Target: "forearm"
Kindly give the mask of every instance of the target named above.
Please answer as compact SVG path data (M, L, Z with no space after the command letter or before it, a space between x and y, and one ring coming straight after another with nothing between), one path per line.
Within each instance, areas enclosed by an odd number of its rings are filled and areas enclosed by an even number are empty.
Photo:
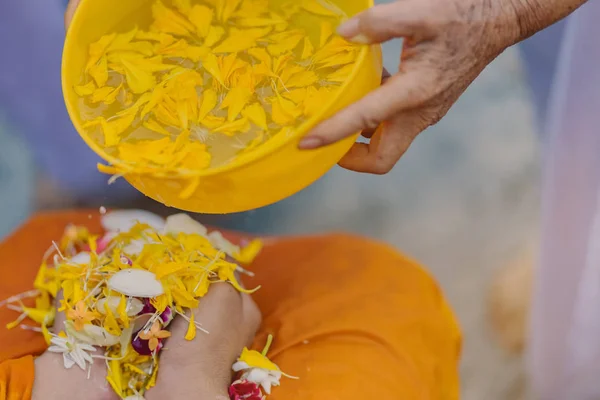
M518 28L518 37L515 38L515 43L526 39L541 30L566 17L584 4L588 0L507 0L511 5L514 10L516 21Z

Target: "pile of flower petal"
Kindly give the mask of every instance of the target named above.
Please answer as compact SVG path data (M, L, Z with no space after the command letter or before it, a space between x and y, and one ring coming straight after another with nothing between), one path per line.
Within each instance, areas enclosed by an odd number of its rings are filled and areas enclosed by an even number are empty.
M320 110L352 72L359 49L335 34L335 28L346 15L327 0L292 0L285 2L262 0L205 0L201 3L190 0L155 0L152 4L152 19L146 27L134 27L126 33L110 33L91 44L82 83L74 88L81 98L80 109L88 134L119 161L118 166L99 166L102 172L121 176L129 173L174 176L228 163L241 153L255 148L276 135L284 135Z
M213 282L228 282L240 292L252 292L242 288L236 279L236 272L247 272L235 263L250 263L262 248L258 239L241 248L229 242L218 232L209 233L205 227L183 214L171 216L165 220L153 214L141 211L116 211L104 216L102 222L107 233L102 237L93 236L83 227L69 226L60 242L54 243L46 255L34 283L35 290L16 296L4 302L10 308L22 314L7 328L21 327L41 331L50 346L49 351L63 353L65 368L76 365L89 372L92 362L106 362L108 367L107 380L119 397L138 396L154 385L158 368L158 358L164 339L170 336L168 325L177 315L190 323L185 339L194 340L198 329L208 333L194 317L190 309L195 309ZM272 377L277 367L250 357L245 366L267 367L267 377L263 374L253 381L277 383ZM64 329L57 335L50 333L57 311L65 313ZM21 300L28 297L36 297L35 307L25 307ZM21 324L28 317L41 325L40 329ZM59 310L54 307L54 299L61 296ZM247 358L245 349L240 360ZM265 390L269 388L269 383L264 383Z
M272 335L269 335L267 344L261 353L257 351L244 348L238 360L232 367L233 371L239 374L239 379L233 382L229 389L230 400L263 400L266 396L262 393L270 394L272 386L279 386L281 377L285 376L289 378L297 379L297 378L286 374L281 371L278 366L267 358L267 354L273 339Z

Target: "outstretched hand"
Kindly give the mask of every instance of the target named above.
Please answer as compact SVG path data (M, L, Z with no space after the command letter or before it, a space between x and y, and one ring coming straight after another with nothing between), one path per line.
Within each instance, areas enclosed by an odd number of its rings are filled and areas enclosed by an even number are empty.
M404 153L418 134L441 119L470 84L491 61L519 37L519 29L513 8L502 6L503 1L461 0L403 0L376 6L354 17L339 27L338 33L352 42L364 44L378 44L397 38L405 38L399 71L391 77L385 73L382 86L318 126L301 141L300 147L306 149L316 148L330 144L362 131L363 136L371 139L370 143L357 143L339 164L344 167L355 171L382 174L389 172Z
M369 144L357 143L341 161L341 166L355 171L382 174L389 172L408 148L419 133L440 120L473 81L492 60L508 47L530 36L571 13L587 0L398 0L391 3L374 7L349 20L337 29L339 34L353 42L364 44L378 44L398 37L404 40L399 71L391 77L385 77L381 87L318 126L301 141L300 148L314 149L340 140L362 131L363 136L371 139Z

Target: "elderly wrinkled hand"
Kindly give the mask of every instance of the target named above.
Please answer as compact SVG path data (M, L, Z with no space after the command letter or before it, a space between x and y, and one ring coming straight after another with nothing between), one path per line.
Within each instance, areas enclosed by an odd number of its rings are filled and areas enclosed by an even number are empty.
M392 3L376 6L352 18L339 27L338 33L354 43L377 44L396 38L404 38L399 72L392 76L385 75L381 87L318 126L301 141L300 148L313 149L333 143L362 131L363 136L371 139L369 144L357 143L339 164L354 171L382 174L389 172L408 148L419 133L440 120L483 69L506 48L565 16L585 0L549 0L545 1L525 0L399 0Z
M228 399L227 391L232 378L232 366L244 347L251 344L261 321L260 311L250 296L239 292L227 283L213 284L194 312L195 320L200 321L209 333L199 332L197 337L191 341L185 340L188 322L177 316L170 326L171 337L166 341L166 351L161 353L159 373L155 387L148 391L145 396L146 400L176 398L193 398ZM103 359L96 359L92 365L89 374L75 366L69 370L64 368L62 354L46 352L36 360L36 375L32 399L68 399L117 400L118 397L106 381L106 365ZM59 313L54 325L56 333L61 330L64 322L64 313Z

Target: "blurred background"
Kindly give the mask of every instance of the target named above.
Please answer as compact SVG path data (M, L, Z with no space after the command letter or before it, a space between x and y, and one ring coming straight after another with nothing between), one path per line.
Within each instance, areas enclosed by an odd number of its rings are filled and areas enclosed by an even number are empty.
M219 226L266 234L299 234L328 231L349 231L384 240L425 264L438 279L458 315L464 331L465 341L462 368L464 400L525 399L525 385L521 358L504 354L496 345L485 322L485 299L492 273L532 250L537 240L539 169L539 155L544 136L537 133L536 117L543 117L543 110L533 104L544 104L552 69L528 75L540 79L527 81L527 66L535 71L535 62L544 62L556 41L542 38L547 47L532 44L524 60L518 48L510 48L487 69L441 123L422 134L392 173L382 177L361 175L336 168L314 185L295 196L271 207L247 213L224 217L198 216L202 220ZM81 206L122 206L160 209L143 198L123 182L109 187L105 177L94 171L97 157L89 151L72 128L63 105L59 78L65 0L24 0L19 2L0 1L0 39L7 50L0 63L0 237L8 234L31 213L41 209ZM397 69L400 51L400 42L385 45L385 65L391 72Z

